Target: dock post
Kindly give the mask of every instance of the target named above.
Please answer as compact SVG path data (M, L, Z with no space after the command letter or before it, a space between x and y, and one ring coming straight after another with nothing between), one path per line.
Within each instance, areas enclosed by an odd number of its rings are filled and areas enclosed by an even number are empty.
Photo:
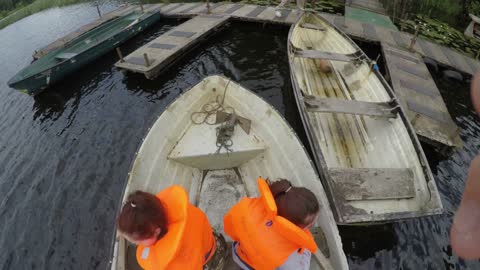
M211 13L209 0L206 0L206 4L207 14L210 14Z
M100 9L98 4L98 2L96 6L98 14L100 18L102 17Z
M119 47L117 47L116 50L118 56L120 60L120 62L122 62L123 64L124 60L124 59L121 51Z
M144 12L144 8L142 2L139 3L141 11L143 14Z
M144 58L146 67L149 67L150 66L150 62L148 58L147 53L144 53Z
M415 33L411 40L411 42L408 48L411 52L412 51L414 50L414 46L418 37L420 31L421 25L422 24L417 24L416 27Z

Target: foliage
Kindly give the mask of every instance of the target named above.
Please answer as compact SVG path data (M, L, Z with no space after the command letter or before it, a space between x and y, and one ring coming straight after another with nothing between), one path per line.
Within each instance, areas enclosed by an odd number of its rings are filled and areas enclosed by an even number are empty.
M338 1L334 0L315 0L312 6L311 0L307 2L306 7L308 9L313 9L320 12L324 12L338 14L343 14L344 4ZM267 6L277 6L281 0L241 0L242 3L258 5ZM294 9L297 8L295 0L291 0L291 2L285 6L286 8L290 8Z
M480 1L476 0L382 0L383 5L387 10L390 16L396 20L401 20L416 16L411 14L421 14L440 21L447 23L456 28L463 31L470 21L468 19L468 13L480 14Z
M411 20L405 20L400 23L400 29L414 34L416 25L421 25L421 30L419 33L420 36L456 50L475 59L480 51L480 41L474 38L465 36L463 33L445 23L438 20L432 19L424 15L417 15Z

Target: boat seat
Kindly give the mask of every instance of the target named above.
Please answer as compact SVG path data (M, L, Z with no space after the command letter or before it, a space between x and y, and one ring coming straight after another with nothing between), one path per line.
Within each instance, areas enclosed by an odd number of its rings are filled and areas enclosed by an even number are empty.
M63 52L65 53L60 53L54 57L58 60L68 60L76 56L77 54L78 53L73 53Z
M364 54L360 50L350 54L345 54L330 52L315 50L304 50L297 48L292 45L293 51L294 56L303 58L316 59L328 60L344 62L358 62L366 58Z
M339 113L370 116L377 117L395 118L397 115L396 110L398 108L393 106L394 102L370 102L354 100L344 100L332 98L321 98L313 96L307 95L304 99L307 111L311 112L332 113Z
M266 148L262 140L251 131L248 135L239 125L235 126L234 132L231 140L233 144L230 148L233 151L229 152L224 148L219 149L216 143L216 127L220 125L210 125L206 124L196 125L192 124L177 143L167 158L191 167L207 170L228 169L238 167L264 152Z
M313 24L306 23L302 23L301 25L300 23L300 27L307 29L322 31L326 31L326 29L317 25Z
M329 173L333 182L335 196L341 196L345 201L376 200L399 199L406 199L415 197L414 180L413 170L409 168L329 168Z

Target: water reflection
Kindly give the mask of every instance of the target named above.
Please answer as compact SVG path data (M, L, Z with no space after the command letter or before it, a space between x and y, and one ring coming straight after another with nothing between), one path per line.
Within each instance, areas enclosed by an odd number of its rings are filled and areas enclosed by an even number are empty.
M34 97L33 112L34 112L33 119L43 122L47 119L54 121L62 115L66 107L69 106L69 122L74 118L82 97L87 96L98 89L102 89L111 91L124 85L116 83L121 80L120 78L125 77L124 73L114 67L117 57L114 52L110 52L84 67L79 71L65 78ZM127 54L135 49L167 31L177 24L177 20L162 20L149 29L121 46L123 52ZM135 74L133 83L126 86L136 91L146 84L148 90L149 81L142 75ZM152 89L158 90L158 84L152 84Z
M374 257L379 252L391 251L398 243L397 234L396 234L392 224L383 224L385 225L363 226L344 226L338 227L342 236L343 247L345 252L349 255L350 259L354 261L358 260L362 261Z

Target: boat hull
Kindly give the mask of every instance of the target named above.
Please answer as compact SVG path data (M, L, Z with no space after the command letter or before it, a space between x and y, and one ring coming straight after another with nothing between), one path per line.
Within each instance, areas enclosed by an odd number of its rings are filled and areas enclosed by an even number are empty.
M219 232L223 232L223 215L244 196L258 196L258 190L256 181L259 176L273 180L280 178L289 179L293 185L307 187L315 194L321 206L319 217L316 224L324 233L326 241L327 249L319 249L325 252L333 267L328 269L348 269L347 261L343 251L340 237L327 199L311 161L295 133L282 116L269 104L253 93L226 78L219 76L210 76L182 95L166 108L148 132L136 156L125 187L123 197L123 202L131 191L140 190L156 193L174 184L183 186L189 195L190 202L205 212L213 228ZM209 124L202 121L200 113L205 104L223 99L225 108L232 108L238 116L252 121L248 132L241 126L235 126L231 142L231 151L219 149L216 143L216 132L220 124L215 124L215 117L207 120ZM112 265L111 269L120 269L132 263L127 255L134 252L122 236L117 235L114 243ZM317 264L311 263L311 269L320 269ZM225 99L219 98L226 92ZM199 124L193 124L192 118ZM222 269L237 269L226 267Z
M154 12L144 19L107 39L69 59L65 60L49 69L43 71L22 80L16 81L12 81L15 77L8 83L10 87L31 95L36 95L51 85L55 84L96 59L110 51L150 26L160 19L160 15L158 12ZM53 53L59 52L58 50L50 52ZM75 39L71 42L74 43Z
M435 182L420 144L415 133L395 95L377 69L370 67L371 61L349 37L327 21L315 14L307 14L291 27L289 34L288 53L294 94L300 114L321 180L327 192L337 223L344 225L363 225L392 222L404 219L439 214L444 211ZM350 108L344 108L335 112L326 110L320 106L314 109L307 107L309 97L319 98L322 102L332 100L346 101L348 105L357 102L364 104L368 102L388 104L395 108L395 118L372 117L361 114L352 114L344 113ZM361 60L355 63L349 63L347 55L354 55ZM309 52L310 56L295 53L299 48ZM382 186L381 177L389 182L383 190L377 187ZM325 62L332 68L331 72L325 72ZM399 175L398 181L388 174L392 172ZM331 53L315 55L314 50ZM311 58L319 55L326 58ZM402 186L403 182L407 183L406 188Z

